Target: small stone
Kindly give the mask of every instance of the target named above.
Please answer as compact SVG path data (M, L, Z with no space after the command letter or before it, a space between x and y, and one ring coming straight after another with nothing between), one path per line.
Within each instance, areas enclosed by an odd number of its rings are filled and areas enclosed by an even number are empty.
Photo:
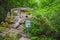
M18 40L29 40L31 39L27 38L22 37Z

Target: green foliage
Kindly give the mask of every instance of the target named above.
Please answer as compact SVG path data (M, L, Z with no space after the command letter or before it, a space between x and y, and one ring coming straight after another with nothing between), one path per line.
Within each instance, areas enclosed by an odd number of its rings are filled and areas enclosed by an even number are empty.
M18 37L19 35L11 32L7 32L4 38L4 40L18 40L20 38ZM13 34L13 35L12 36L12 34Z
M2 23L2 27L8 27L9 26L8 22L2 22L1 25Z
M8 17L4 20L7 21L8 23L12 21L13 21L14 17L12 16L10 17Z
M40 16L41 17L36 19L35 17L32 21L32 25L30 26L32 26L30 30L31 35L36 36L47 35L49 35L47 36L52 35L57 32L56 28L49 23L48 19L44 18L43 18ZM33 20L34 20L34 21L33 22ZM51 32L52 32L52 33L51 34Z
M7 17L5 20L5 22L1 22L1 26L7 28L7 27L11 27L11 21L13 21L14 17Z
M51 37L44 37L39 40L56 40Z
M4 32L6 29L5 27L0 27L0 32Z
M36 37L31 37L31 40L40 40L40 38Z

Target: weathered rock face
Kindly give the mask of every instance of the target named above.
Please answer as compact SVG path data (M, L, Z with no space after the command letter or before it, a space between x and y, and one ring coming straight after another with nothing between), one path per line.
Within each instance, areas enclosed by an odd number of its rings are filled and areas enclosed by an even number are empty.
M26 15L26 12L24 12L28 9L24 8L21 8L21 10L19 9L20 10L16 9L19 10L14 12L18 15L16 16L14 16L12 15L14 14L9 14L8 12L8 17L13 16L15 18L14 19L13 21L12 19L12 24L10 28L7 28L5 32L1 33L0 34L0 35L4 36L8 34L10 37L15 36L16 36L18 33L20 37L21 34L22 37L18 40L31 40L28 38L23 38L27 36L26 35L23 30L24 28L23 24L24 26L24 22L27 18L25 17L28 16L28 19L32 17L32 15ZM20 12L20 16L19 14ZM12 9L12 11L13 11L13 10ZM21 11L22 11L22 12L21 13Z
M13 32L17 34L19 33L19 30L11 28L9 31L9 32Z
M15 34L18 34L19 32L19 30L11 28L7 29L4 33L3 31L4 34L11 33L11 36Z
M4 32L0 33L0 37L1 35L3 37L8 35L10 37L15 36L19 34L19 30L11 28L7 28Z
M11 28L8 32L11 33L9 35L10 37L15 36L19 34L19 30Z
M13 21L14 24L12 24L13 29L14 28L18 28L16 27L20 25L20 23L24 23L25 19L23 18L21 18L18 16L17 15Z
M19 16L15 16L15 17L13 21L15 23L19 21L20 19L20 17Z
M24 29L23 25L20 25L17 29L19 30L19 34L23 34L25 32L23 31Z

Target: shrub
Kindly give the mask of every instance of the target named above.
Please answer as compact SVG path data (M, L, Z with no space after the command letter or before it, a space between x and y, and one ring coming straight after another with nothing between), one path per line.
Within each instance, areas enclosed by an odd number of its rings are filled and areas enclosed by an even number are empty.
M30 35L32 38L34 36L38 37L38 38L41 38L42 37L43 38L44 36L53 37L56 33L57 32L57 29L53 25L51 25L50 21L48 20L48 18L40 16L40 15L36 16L36 18L33 18L31 19L31 28L29 29L30 31L29 32L30 32ZM48 40L49 38L45 39ZM43 35L45 35L43 36ZM51 39L52 40L52 39Z

